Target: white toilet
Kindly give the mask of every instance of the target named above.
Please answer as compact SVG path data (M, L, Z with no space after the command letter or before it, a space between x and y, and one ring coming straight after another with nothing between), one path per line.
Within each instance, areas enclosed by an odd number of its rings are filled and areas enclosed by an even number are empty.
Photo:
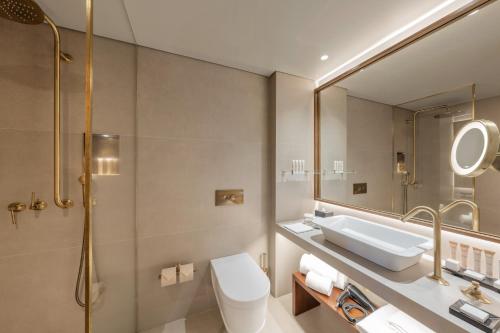
M228 333L256 333L261 331L265 324L267 308L267 302L270 291L270 283L267 276L247 253L242 253L235 255L211 260L211 271L212 283L223 320Z

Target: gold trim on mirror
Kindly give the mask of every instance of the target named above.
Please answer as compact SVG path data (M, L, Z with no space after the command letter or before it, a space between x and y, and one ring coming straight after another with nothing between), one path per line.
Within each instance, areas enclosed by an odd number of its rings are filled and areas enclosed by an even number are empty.
M320 140L320 92L325 89L343 80L365 68L395 53L412 44L462 18L474 11L497 0L476 0L455 11L385 50L343 73L329 81L321 85L314 90L314 161L314 200L347 208L353 209L399 220L403 216L400 214L357 206L326 199L321 197L321 163ZM454 226L444 225L443 230L465 235L493 242L500 243L500 236L490 234L482 232L477 232ZM418 218L412 218L411 222L429 227L431 223L430 221ZM475 101L473 103L473 118L475 115ZM475 100L475 92L473 90L473 100Z

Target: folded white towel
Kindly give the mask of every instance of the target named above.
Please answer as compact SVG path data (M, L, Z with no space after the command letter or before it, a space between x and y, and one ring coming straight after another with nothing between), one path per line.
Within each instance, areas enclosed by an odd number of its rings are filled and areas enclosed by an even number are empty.
M368 316L356 324L357 329L362 333L395 333L396 331L391 328L388 328L387 323L387 318L392 315L398 311L394 306L389 304L379 308Z
M333 286L334 284L331 278L320 275L312 271L310 271L306 276L306 280L305 282L308 287L320 293L330 296L332 292Z
M433 333L435 332L425 326L421 323L409 316L405 313L401 311L398 311L388 318L389 326L393 325L393 326L402 328L408 333Z
M344 289L347 280L345 276L329 265L323 261L311 254L304 254L301 258L299 266L299 269L302 274L307 275L311 271L323 276L330 278L334 282L334 286L340 289Z
M284 225L285 228L290 230L295 233L301 233L311 231L315 229L311 227L306 225L301 222L298 223L296 223Z
M407 333L436 333L422 324L390 304L381 307L357 324L356 326L361 333L377 333L388 332L399 333L403 330Z

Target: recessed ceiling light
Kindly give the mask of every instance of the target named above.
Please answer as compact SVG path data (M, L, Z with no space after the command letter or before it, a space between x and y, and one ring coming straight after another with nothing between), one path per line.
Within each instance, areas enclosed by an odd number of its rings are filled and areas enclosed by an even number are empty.
M322 61L326 61L329 57L329 56L325 54L321 56L320 59Z
M479 10L475 10L469 14L468 15L468 16L472 16L479 12Z

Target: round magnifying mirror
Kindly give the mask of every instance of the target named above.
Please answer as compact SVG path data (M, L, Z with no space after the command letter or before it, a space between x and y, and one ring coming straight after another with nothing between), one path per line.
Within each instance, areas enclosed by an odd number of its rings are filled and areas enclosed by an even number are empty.
M500 159L497 160L500 140L500 135L499 130L494 122L487 120L476 120L468 123L457 133L452 146L451 155L451 165L454 172L458 175L468 177L475 177L483 173L490 167L500 170Z

